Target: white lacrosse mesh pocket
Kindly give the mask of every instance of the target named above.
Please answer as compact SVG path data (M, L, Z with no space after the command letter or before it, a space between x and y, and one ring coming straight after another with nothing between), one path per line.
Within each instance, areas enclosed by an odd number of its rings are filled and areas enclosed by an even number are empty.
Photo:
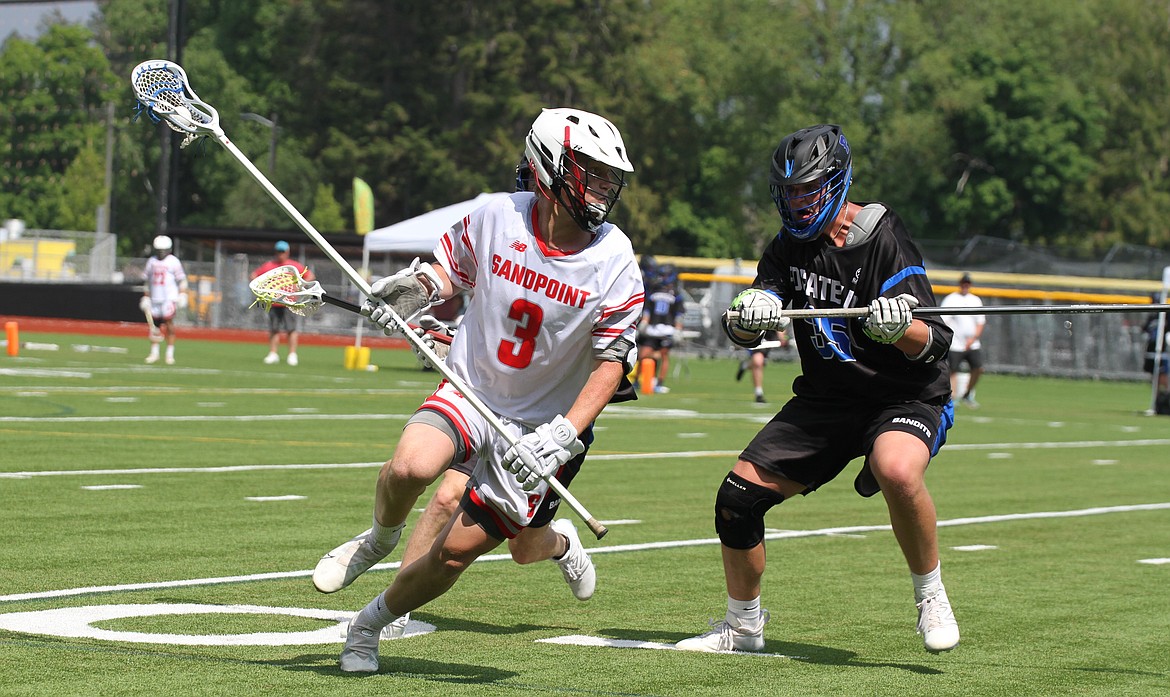
M215 127L218 122L218 114L215 109L198 98L187 82L181 67L166 61L150 61L138 66L133 73L133 86L140 105L145 109L153 121L163 121L174 131L187 134L181 144L183 148Z
M283 305L296 314L307 317L319 310L324 303L322 299L323 290L317 281L305 282L296 267L287 264L265 273L252 280L249 284L250 289L256 297L253 307L258 304L267 312L276 304Z

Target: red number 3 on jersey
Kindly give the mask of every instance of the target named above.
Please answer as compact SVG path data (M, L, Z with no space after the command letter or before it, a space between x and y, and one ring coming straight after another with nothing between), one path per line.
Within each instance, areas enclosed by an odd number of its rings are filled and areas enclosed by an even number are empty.
M521 341L502 340L497 351L498 360L505 365L518 369L523 369L529 365L534 354L536 341L543 319L543 311L539 306L519 298L510 305L508 317L518 323L512 334Z

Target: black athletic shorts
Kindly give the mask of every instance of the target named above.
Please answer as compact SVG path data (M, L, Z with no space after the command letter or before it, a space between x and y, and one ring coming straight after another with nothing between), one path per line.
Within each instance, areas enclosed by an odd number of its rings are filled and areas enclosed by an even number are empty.
M639 339L640 345L645 346L652 350L672 349L674 345L674 336L664 336L656 337L644 336Z
M958 373L961 365L965 360L971 371L981 369L984 365L982 349L975 349L968 351L951 351L948 355L949 370L953 373Z
M290 311L287 307L279 305L274 305L268 312L268 318L270 334L275 334L283 332L290 333L300 330L301 320L301 316Z
M792 398L770 422L765 425L740 455L741 459L808 487L806 494L829 482L841 473L851 460L868 455L879 434L889 431L901 431L917 436L929 449L933 457L945 442L947 430L953 423L953 405L949 400L944 404L909 402L889 404L863 404L833 400L819 400L797 396ZM871 496L879 490L866 462L854 486L862 496Z

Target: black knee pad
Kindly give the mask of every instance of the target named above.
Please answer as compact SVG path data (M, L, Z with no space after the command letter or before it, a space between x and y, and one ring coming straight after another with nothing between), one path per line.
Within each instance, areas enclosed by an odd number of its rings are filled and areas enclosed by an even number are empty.
M769 509L785 500L783 495L738 476L733 472L728 473L718 491L715 508L715 528L722 543L729 548L745 550L753 548L762 542L764 535L764 516Z

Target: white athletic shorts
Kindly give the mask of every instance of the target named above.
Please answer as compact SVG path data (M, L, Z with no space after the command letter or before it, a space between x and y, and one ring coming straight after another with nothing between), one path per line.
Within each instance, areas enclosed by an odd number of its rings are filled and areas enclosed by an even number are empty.
M444 380L435 393L426 399L420 409L430 409L445 415L456 427L469 455L467 462L472 470L469 486L472 501L489 512L502 531L512 537L529 525L548 491L548 483L541 480L531 492L525 492L514 475L500 464L509 444L463 396ZM502 417L503 426L517 439L535 429Z
M151 307L151 314L154 319L162 321L168 321L172 319L176 313L176 301L170 300L155 303L152 298Z

